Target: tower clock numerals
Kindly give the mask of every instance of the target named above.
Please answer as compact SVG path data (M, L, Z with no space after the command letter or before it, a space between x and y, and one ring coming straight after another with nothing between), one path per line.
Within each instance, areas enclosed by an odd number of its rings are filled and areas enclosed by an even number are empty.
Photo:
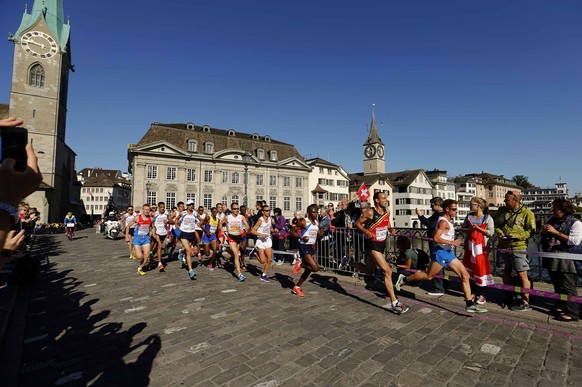
M35 58L50 58L58 52L58 46L56 41L49 35L43 32L37 31L29 31L22 35L20 42L24 50Z
M384 156L384 147L381 145L379 145L377 149L377 153L379 158L383 158Z
M365 149L364 153L366 158L373 158L376 153L376 149L372 145L368 145Z

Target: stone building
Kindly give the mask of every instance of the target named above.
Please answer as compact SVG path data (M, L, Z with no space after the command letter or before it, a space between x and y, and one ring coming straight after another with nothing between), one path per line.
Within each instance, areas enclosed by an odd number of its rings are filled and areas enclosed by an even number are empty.
M313 168L309 176L309 187L311 194L310 202L322 206L331 202L335 206L340 199L348 198L349 192L349 185L350 181L347 172L341 166L319 158L306 159L307 164Z
M309 174L312 168L305 161L293 145L272 139L271 136L213 128L207 125L198 126L192 123L172 124L153 123L138 143L128 145L129 170L133 177L132 196L134 205L138 206L145 202L152 204L163 200L169 208L179 201L194 200L196 204L209 208L219 202L247 204L253 208L256 200L266 200L272 209L280 207L285 217L292 217L294 210L305 210L310 201L309 184Z
M109 210L114 209L120 212L125 210L131 203L131 181L120 170L110 170L95 168L85 168L78 172L78 180L82 184L81 193L81 198L84 208L86 214L92 217L102 216Z
M68 210L79 210L80 203L79 194L80 186L76 181L76 175L74 170L76 153L65 143L69 71L74 70L71 61L70 28L64 21L62 0L35 0L30 15L26 9L15 35L10 35L9 39L14 45L14 55L9 114L24 121L29 134L29 142L33 142L43 179L39 190L26 198L30 205L37 208L41 213L41 222L56 221L62 218Z

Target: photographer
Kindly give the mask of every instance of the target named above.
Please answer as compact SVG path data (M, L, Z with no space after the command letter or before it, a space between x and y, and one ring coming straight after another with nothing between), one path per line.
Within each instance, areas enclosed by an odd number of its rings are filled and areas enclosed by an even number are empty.
M10 231L11 227L18 221L19 217L18 206L21 200L37 190L42 180L42 176L39 170L36 156L31 144L27 144L25 148L27 156L27 168L23 171L19 171L14 168L16 163L14 159L7 159L3 160L0 166L0 180L2 183L0 186L0 245L2 248L0 262L0 268L2 268L8 256L22 243L24 233L22 231L16 234ZM0 119L0 133L3 127L19 126L23 124L23 120L18 120L14 118Z

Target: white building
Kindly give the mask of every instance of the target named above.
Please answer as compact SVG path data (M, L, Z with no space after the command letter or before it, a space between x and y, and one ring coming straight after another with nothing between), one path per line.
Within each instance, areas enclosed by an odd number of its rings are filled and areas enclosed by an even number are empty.
M340 166L319 158L306 159L307 164L313 168L309 176L309 189L311 193L310 203L314 203L320 206L323 206L331 202L335 206L339 200L349 197L349 185L350 181L347 172Z
M420 169L388 173L386 175L393 187L393 197L394 205L392 210L393 224L396 227L405 227L420 228L421 224L415 211L417 208L422 211L424 215L429 216L432 212L430 206L430 201L433 196L432 194L434 187L424 170Z
M82 184L81 193L81 199L86 214L92 217L96 217L104 215L107 210L115 209L120 212L126 209L131 203L131 182L121 171L115 170L107 170L95 168L86 168L78 172L77 177Z
M568 198L568 188L567 183L555 183L555 187L549 187L545 188L537 187L523 190L523 203L535 213L533 214L538 214L543 213L548 214L552 214L552 203L555 199L562 198Z

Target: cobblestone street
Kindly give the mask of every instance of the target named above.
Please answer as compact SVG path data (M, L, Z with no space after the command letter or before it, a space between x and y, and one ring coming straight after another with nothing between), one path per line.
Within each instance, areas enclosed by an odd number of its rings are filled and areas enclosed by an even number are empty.
M291 293L292 275L289 266L274 266L270 273L271 283L260 282L252 260L246 282L239 283L231 273L220 269L210 272L199 266L197 279L192 282L176 260L170 261L165 272L149 271L143 277L136 274L137 263L128 259L126 242L106 240L89 229L78 233L71 243L61 234L54 237L56 252L50 256L50 264L43 264L35 287L29 290L18 382L21 386L58 385L173 385L292 386L303 385L326 386L448 385L455 386L545 386L582 385L582 338L553 328L507 320L493 313L470 317L465 316L459 307L431 304L400 296L412 306L409 313L399 316L386 309L390 302L383 294L338 281L322 272L303 285L305 297L299 298Z

